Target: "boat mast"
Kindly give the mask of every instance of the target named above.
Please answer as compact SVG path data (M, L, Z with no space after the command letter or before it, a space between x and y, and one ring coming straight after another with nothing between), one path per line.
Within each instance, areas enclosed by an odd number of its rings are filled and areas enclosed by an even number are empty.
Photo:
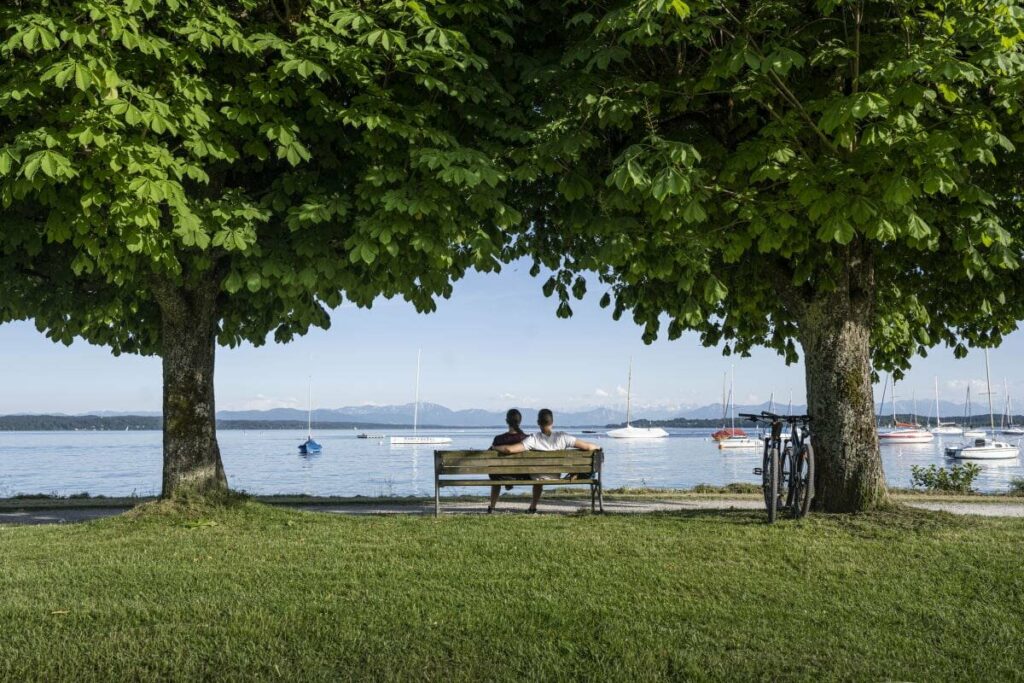
M882 427L882 412L884 409L884 403L889 384L890 377L888 374L883 385L883 393L879 402L876 417L877 428Z
M995 433L994 424L994 416L992 400L992 396L990 376L988 349L986 347L985 351L986 373L986 378L988 389L988 400L990 412L990 427L992 432Z
M897 428L897 419L895 395L895 378L892 378L892 396L891 396L893 416L893 429Z
M934 380L935 384L935 402L936 414L935 412L936 420L936 428L941 427L941 421L939 415L939 408L938 385L937 375Z
M787 414L792 415L792 406L793 394L791 389L790 391L789 398L789 402Z
M968 379L968 384L966 392L965 405L965 417L964 422L967 429L971 428L973 420L971 419L970 392L970 379Z
M735 398L734 391L735 369L734 363L731 367L732 374L729 394L730 398L731 410L730 408L731 429L735 431Z
M311 374L308 379L307 404L308 409L307 418L307 425L308 439L311 439Z
M916 398L916 390L912 390L912 406L913 412L912 419L912 423L915 427L919 426L918 422Z
M723 407L722 426L723 430L725 428L725 424L727 417L728 409L726 388L727 384L728 374L727 372L723 372L723 380L722 403Z
M632 358L630 355L627 385L627 400L626 423L626 428L630 427L631 393L631 380L632 362Z
M418 432L418 407L420 399L420 373L421 349L419 349L417 356L416 387L415 393L414 414L414 437Z
M1004 412L1001 416L1001 430L1005 428L1006 424L1006 420L1009 413L1009 407L1008 400L1009 402L1008 386L1007 381L1004 377Z
M770 398L768 411L770 412L774 412L774 392L773 390L770 394Z

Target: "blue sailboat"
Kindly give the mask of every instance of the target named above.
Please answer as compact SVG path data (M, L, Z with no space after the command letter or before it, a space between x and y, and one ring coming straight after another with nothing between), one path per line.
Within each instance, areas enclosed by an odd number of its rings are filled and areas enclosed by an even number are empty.
M311 455L321 454L322 450L322 446L312 438L311 431L311 377L310 379L308 391L307 437L306 441L298 446L300 454Z

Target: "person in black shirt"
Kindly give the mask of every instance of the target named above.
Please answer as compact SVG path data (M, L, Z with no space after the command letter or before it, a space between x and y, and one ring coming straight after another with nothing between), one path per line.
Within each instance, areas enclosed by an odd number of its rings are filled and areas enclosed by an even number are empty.
M493 438L492 446L505 446L517 444L529 437L520 427L522 419L521 412L513 408L506 413L506 422L508 426L508 431ZM493 512L500 494L501 485L491 486L490 501L487 511L489 514ZM512 479L516 479L514 475L490 474L490 479L498 481ZM506 489L511 489L512 485L506 485Z

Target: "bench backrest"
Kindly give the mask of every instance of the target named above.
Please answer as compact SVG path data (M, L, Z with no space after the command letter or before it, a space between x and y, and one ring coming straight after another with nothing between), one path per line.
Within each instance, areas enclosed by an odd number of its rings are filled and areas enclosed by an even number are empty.
M555 473L565 473L576 474L600 471L604 456L601 450L587 452L578 450L550 451L528 451L520 453L505 455L492 450L470 450L466 451L435 451L435 471L436 475L499 474L512 474L519 475Z

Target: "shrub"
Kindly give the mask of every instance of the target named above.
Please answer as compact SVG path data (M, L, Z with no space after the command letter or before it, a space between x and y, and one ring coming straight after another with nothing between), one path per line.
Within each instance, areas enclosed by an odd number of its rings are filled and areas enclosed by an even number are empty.
M1009 495L1018 496L1024 496L1024 477L1014 477L1010 483Z
M972 491L972 484L981 471L980 465L972 463L967 463L963 465L955 465L948 469L938 467L934 464L927 467L919 466L912 466L912 485L916 488L922 488L929 491L936 491L960 493L968 493Z

